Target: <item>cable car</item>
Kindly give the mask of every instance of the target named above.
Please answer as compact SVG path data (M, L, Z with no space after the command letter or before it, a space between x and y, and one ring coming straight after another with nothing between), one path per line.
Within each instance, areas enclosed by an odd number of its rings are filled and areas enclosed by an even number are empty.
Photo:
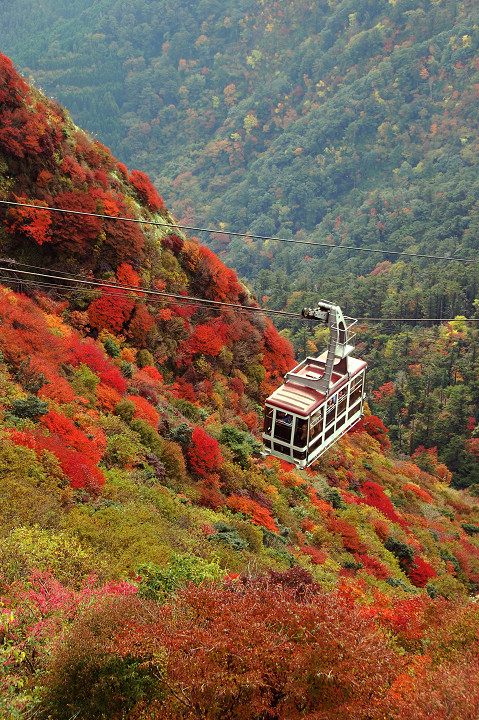
M352 356L355 334L350 331L357 321L352 318L344 317L341 308L321 300L317 308L304 308L302 314L304 318L317 320L329 326L329 340L327 349L318 357L308 357L285 375L285 382L265 401L265 412L262 438L265 453L295 464L299 468L308 467L361 419L363 411L365 374L367 363Z

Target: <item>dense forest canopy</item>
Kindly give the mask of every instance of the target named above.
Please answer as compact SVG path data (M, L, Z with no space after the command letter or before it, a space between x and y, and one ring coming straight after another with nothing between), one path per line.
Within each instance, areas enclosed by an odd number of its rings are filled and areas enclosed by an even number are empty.
M476 246L477 150L477 115L474 111L478 80L479 11L474 1L373 0L326 2L250 0L221 3L211 0L196 3L137 0L127 4L117 1L59 3L48 0L39 7L29 0L16 0L0 10L4 47L37 83L69 108L75 120L105 141L122 160L148 172L176 215L184 221L265 235L302 236L340 243L474 256ZM221 237L217 246L242 275L252 279L261 267L271 267L271 249ZM370 258L334 254L314 272L323 276L330 268L369 271L375 266ZM292 253L293 277L300 274L301 253L274 247L274 268L285 267ZM309 256L323 258L324 251L312 249ZM27 30L30 43L22 41Z

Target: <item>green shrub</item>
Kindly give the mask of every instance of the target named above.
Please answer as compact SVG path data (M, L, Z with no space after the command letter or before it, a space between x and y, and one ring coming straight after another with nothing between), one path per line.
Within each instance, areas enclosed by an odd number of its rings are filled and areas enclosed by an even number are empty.
M431 597L439 595L449 600L454 600L465 597L467 593L466 587L456 578L448 574L444 574L432 580L427 584L426 588ZM435 594L431 596L430 588L432 588Z
M158 433L147 421L139 418L136 418L132 420L130 427L138 434L143 445L150 449L154 453L160 454L163 446L163 442Z
M180 484L186 480L186 469L185 460L180 446L174 442L166 440L163 445L160 455L160 459L165 468L168 480L172 480L176 481Z
M187 423L183 422L177 427L170 430L169 434L169 438L176 443L177 443L184 447L189 447L192 438L193 428Z
M237 428L231 425L223 425L219 439L221 443L230 448L234 455L234 460L240 464L244 468L249 467L251 454L260 452L262 446L252 435Z
M174 401L174 406L187 418L195 422L199 422L202 418L201 410L195 405L189 401L181 398Z
M81 366L74 371L74 376L70 384L78 395L83 395L89 393L95 393L97 386L101 380L86 364L81 364Z
M154 674L163 672L165 663L164 658L142 658L117 655L111 638L130 621L148 622L148 616L145 610L145 600L141 604L135 596L119 598L110 598L86 611L74 624L50 660L44 685L40 716L64 720L78 717L87 720L103 720L107 718L125 718L133 707L141 701L146 703L159 696L158 684Z
M248 548L248 542L240 536L236 528L221 521L214 524L216 532L208 536L209 541L218 542L228 546L237 551L243 550Z
M191 582L197 585L207 582L221 581L225 576L225 572L219 565L217 560L212 561L191 555L174 555L167 567L161 568L151 565L146 565L138 567L138 573L141 577L138 591L141 597L150 598L157 600L164 598L187 585Z
M108 438L107 446L103 460L106 465L110 467L114 466L119 467L129 467L138 460L138 455L141 451L141 446L139 442L125 435L114 435Z
M103 343L105 350L110 357L116 358L121 356L121 352L120 348L116 342L112 338L108 337Z
M276 549L282 551L285 545L288 541L290 529L288 528L284 528L281 534L277 534L270 531L262 527L263 535L263 543L266 548Z
M82 580L94 570L98 574L99 567L98 556L89 549L85 550L77 539L65 532L41 528L38 524L31 527L20 527L13 529L3 541L0 547L0 563L8 580L20 576L24 576L35 570L51 570L57 579L68 584L80 584Z
M141 349L137 355L137 364L140 369L146 366L154 366L154 358L150 351L146 349Z
M393 538L390 536L384 544L384 547L388 550L400 560L410 561L414 561L414 553L413 549L404 543Z
M16 445L4 438L0 444L0 536L8 533L13 527L38 523L45 527L58 527L63 513L62 506L67 501L71 493L70 489L62 487L63 475L57 460L52 454L46 451L38 459L32 450Z
M263 532L261 528L247 521L238 520L235 518L232 522L233 526L238 532L240 537L247 541L248 547L252 552L259 553L263 547Z
M474 524L467 523L463 523L462 526L463 530L470 536L472 536L478 533L479 533L479 526Z
M18 418L26 419L30 419L34 421L38 421L39 417L48 413L48 403L39 399L37 396L31 394L25 399L18 399L13 401L11 407L11 413Z
M344 509L346 506L339 492L336 488L331 488L326 489L325 496L325 500L331 504L334 509Z
M131 379L133 376L133 365L130 363L126 361L122 361L121 364L120 368L122 375L128 379Z
M132 422L136 409L135 404L131 400L123 399L119 402L118 402L114 409L114 414L118 416L128 424Z

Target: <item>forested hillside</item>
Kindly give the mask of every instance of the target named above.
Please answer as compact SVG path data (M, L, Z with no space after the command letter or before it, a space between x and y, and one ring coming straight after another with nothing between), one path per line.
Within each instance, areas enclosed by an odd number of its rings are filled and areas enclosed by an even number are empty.
M80 123L108 143L122 159L149 173L174 213L185 221L264 235L299 236L331 242L472 256L476 248L477 148L477 112L479 10L472 0L457 2L421 0L372 0L323 2L255 0L192 3L137 0L126 5L118 1L60 3L46 0L41 7L29 0L15 0L0 9L4 48L46 92L60 99ZM259 268L271 266L271 249L221 237L218 246L241 275L255 277ZM356 255L345 269L370 271L375 264ZM274 247L274 267L284 269L291 251ZM293 253L292 276L300 276L299 253ZM334 254L334 262L344 270L342 255ZM306 254L323 257L324 251L314 250Z
M305 472L261 455L258 434L262 401L293 362L292 348L263 315L247 310L255 304L248 291L211 251L171 226L171 216L147 175L118 162L107 148L78 128L62 107L26 84L5 56L0 56L0 200L19 205L0 205L1 284L0 297L0 716L6 720L119 718L123 720L247 718L251 720L443 718L451 705L463 720L477 718L479 695L469 679L479 670L479 610L473 599L479 585L479 506L473 493L450 487L451 473L434 452L418 451L413 459L391 457L387 427L370 413L313 467ZM437 345L449 349L467 331L460 324L440 334ZM244 306L243 312L208 306L200 301L229 301ZM388 387L377 387L377 404L395 400ZM52 212L47 206L88 213L82 216Z
M475 259L478 250L477 105L479 81L479 10L473 1L373 0L322 2L251 0L239 2L132 2L77 0L74 4L45 1L41 7L29 0L16 0L0 9L5 47L46 92L62 100L80 123L106 141L122 159L147 172L182 223L331 244L333 249L243 238L216 233L201 238L249 283L263 306L298 310L324 296L355 317L448 318L477 315L478 264L394 256L341 250L342 245ZM392 381L394 399L375 404L375 411L389 424L395 450L414 452L419 445L434 446L453 471L455 484L470 484L477 481L477 461L471 451L477 411L476 332L466 325L457 343L427 325L384 323L363 327L361 351L371 367L369 393ZM314 349L303 326L277 323L301 355Z

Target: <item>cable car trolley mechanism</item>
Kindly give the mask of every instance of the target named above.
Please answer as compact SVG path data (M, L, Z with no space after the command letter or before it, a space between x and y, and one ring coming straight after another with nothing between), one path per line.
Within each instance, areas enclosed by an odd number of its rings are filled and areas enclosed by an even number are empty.
M321 301L316 308L306 308L301 312L304 318L317 320L328 325L330 334L327 350L318 357L308 357L286 374L284 383L266 400L263 433L263 444L266 453L295 464L299 468L306 468L361 419L363 412L364 388L366 362L352 357L355 334L350 331L357 321L344 316L339 306Z

